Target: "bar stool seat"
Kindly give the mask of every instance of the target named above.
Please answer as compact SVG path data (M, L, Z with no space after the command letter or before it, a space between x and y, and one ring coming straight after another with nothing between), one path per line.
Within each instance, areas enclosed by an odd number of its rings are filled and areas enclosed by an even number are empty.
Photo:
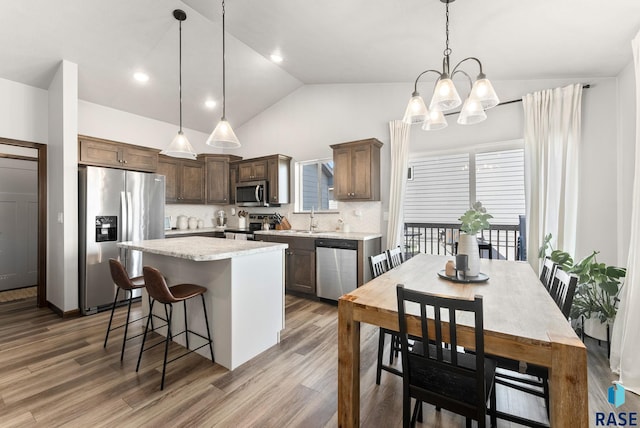
M152 267L144 266L143 271L147 291L152 299L150 306L137 365L136 372L139 370L142 353L164 342L165 345L161 385L163 391L167 364L207 346L209 347L212 362L215 362L213 348L204 296L208 289L199 285L186 283L169 287L160 271ZM163 304L167 318L167 332L165 340L145 348L146 338L153 315L153 306L156 301ZM201 296L207 337L188 329L188 322L186 301L197 296ZM169 341L181 334L185 334L186 347L188 351L167 362ZM183 302L185 330L176 334L172 334L173 304ZM189 339L190 333L207 341L202 345L190 350Z
M103 347L106 348L110 332L117 329L124 327L124 333L121 351L121 359L122 362L125 348L126 341L138 336L127 337L128 331L128 326L133 323L144 319L144 317L133 320L130 320L131 307L133 296L133 291L140 289L145 288L144 276L140 276L129 278L128 274L121 262L115 259L109 259L109 264L111 276L113 281L117 287L111 310L111 313ZM113 318L120 290L123 290L126 299L127 292L129 293L127 315L125 323L116 327L112 327Z

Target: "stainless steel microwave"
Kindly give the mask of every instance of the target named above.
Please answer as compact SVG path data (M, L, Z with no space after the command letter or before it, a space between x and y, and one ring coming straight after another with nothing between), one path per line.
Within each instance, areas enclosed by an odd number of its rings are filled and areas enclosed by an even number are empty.
M253 207L262 206L269 206L268 199L267 182L263 180L261 181L257 181L238 183L236 186L236 204L239 206Z

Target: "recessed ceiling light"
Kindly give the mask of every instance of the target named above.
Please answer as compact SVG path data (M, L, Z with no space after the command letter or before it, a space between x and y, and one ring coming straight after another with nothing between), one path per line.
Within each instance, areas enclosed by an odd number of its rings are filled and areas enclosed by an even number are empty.
M149 80L149 75L143 72L136 72L135 74L134 72L134 77L138 82L145 83Z
M281 55L277 54L273 53L275 54L271 54L270 57L271 60L276 63L280 63L283 61L283 57Z
M205 101L205 106L210 109L211 109L215 108L217 104L216 101L209 99Z

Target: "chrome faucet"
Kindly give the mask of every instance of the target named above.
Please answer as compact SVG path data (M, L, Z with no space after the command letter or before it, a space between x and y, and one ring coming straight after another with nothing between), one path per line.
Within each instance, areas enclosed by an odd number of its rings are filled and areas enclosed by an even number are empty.
M314 223L314 209L312 206L312 209L310 213L310 217L309 232L313 232L314 229L318 227Z

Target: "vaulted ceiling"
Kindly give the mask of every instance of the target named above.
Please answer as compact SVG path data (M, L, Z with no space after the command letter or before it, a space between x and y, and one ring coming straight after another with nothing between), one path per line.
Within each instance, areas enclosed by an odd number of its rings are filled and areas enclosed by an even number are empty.
M208 0L1 0L0 19L0 78L46 89L61 59L78 64L79 99L172 123L178 123L178 24L171 12L180 7L188 14L183 26L183 84L184 126L209 133L221 115L222 76L221 61L221 2ZM226 7L227 117L235 128L304 84L408 82L408 92L417 73L429 68L440 68L444 46L445 5L439 0L227 0ZM640 0L458 0L450 5L450 34L453 62L472 55L482 60L485 73L493 80L547 79L616 76L631 59L630 41L640 29ZM135 70L145 70L151 79L143 86L131 79ZM219 102L213 111L203 107L207 97ZM277 65L268 58L276 51L285 59Z

